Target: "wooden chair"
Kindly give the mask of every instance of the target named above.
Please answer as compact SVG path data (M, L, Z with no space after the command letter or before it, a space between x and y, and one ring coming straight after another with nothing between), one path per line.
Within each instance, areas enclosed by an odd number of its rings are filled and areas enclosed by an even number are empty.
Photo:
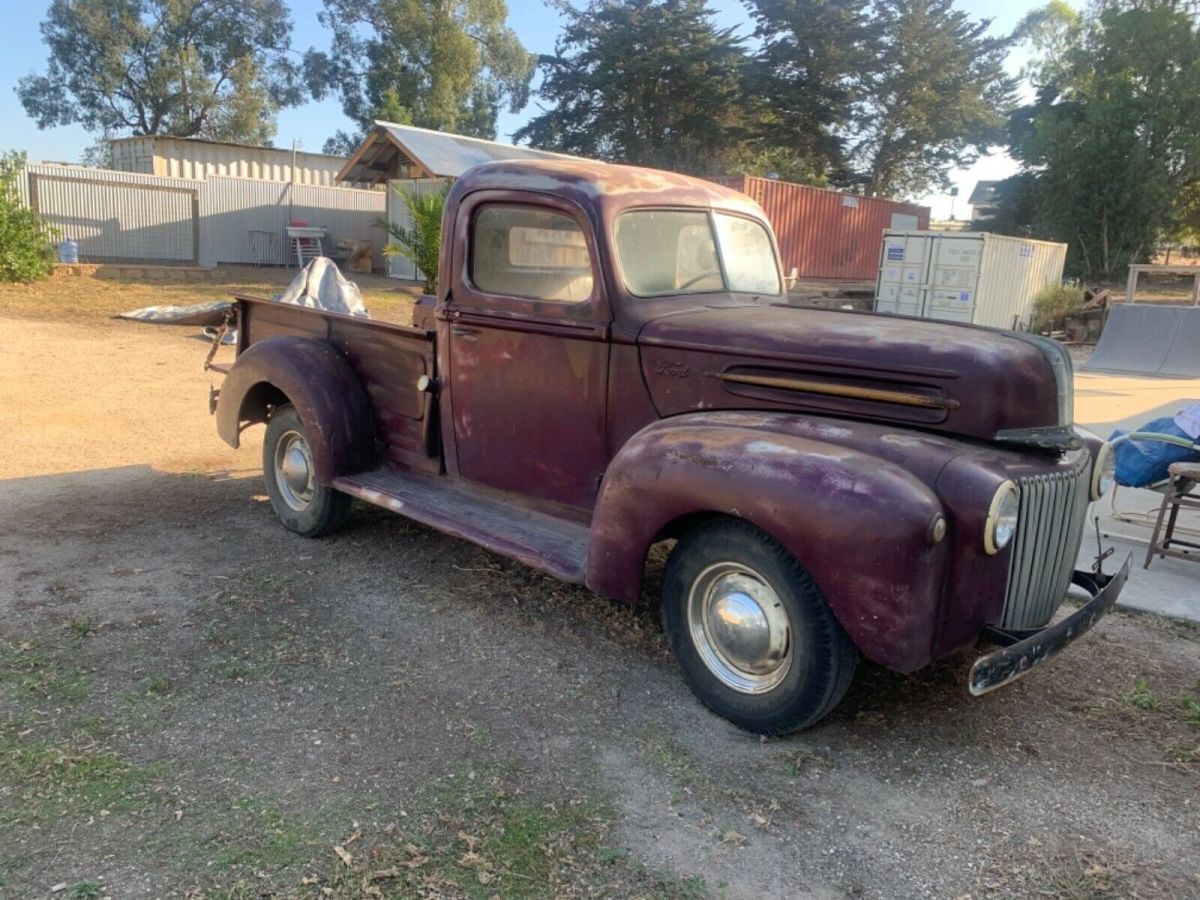
M1143 568L1147 568L1156 554L1162 557L1169 556L1200 561L1200 554L1191 551L1200 551L1200 544L1175 538L1174 533L1180 508L1200 510L1200 494L1193 493L1200 483L1200 463L1178 462L1170 464L1168 479ZM1162 525L1166 518L1165 533ZM1189 549L1175 549L1176 546Z

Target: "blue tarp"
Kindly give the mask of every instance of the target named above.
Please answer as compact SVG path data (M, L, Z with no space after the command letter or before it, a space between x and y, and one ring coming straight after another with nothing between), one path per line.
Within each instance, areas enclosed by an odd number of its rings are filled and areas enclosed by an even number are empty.
M1162 441L1137 439L1130 439L1115 444L1114 449L1116 470L1115 475L1117 484L1129 487L1146 487L1169 478L1169 464L1176 462L1200 462L1200 448L1189 448ZM1193 440L1176 422L1174 417L1164 417L1147 423L1135 430L1140 433L1146 432ZM1130 432L1119 430L1113 432L1109 440L1114 440Z

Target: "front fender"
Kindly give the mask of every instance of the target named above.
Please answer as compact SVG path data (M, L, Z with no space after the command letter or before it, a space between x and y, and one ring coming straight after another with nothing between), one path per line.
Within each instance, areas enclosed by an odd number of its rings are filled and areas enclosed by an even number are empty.
M348 475L371 468L376 462L376 447L370 407L363 386L345 358L327 342L292 336L277 336L255 343L238 356L221 388L215 412L219 436L234 448L239 446L241 429L250 423L266 421L268 401L277 401L281 393L296 409L308 433L317 483L327 484L340 475Z
M673 522L691 515L717 513L748 520L783 544L806 568L851 639L868 658L897 671L911 671L929 663L949 540L931 547L928 537L933 518L944 511L935 493L904 467L863 451L788 430L788 417L774 414L698 413L655 422L632 437L612 462L603 482L592 525L586 583L598 592L632 602L638 598L645 553Z

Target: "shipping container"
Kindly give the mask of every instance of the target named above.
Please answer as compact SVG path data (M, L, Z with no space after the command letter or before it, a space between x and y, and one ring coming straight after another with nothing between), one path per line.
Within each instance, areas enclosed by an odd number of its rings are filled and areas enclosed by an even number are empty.
M889 230L883 237L879 253L875 308L877 312L962 322L1015 330L1028 330L1032 320L1034 299L1043 287L1061 282L1067 245L980 232L953 232Z
M878 199L755 176L731 176L711 179L746 194L761 205L776 234L785 274L795 268L800 278L874 281L878 272L878 247L881 236L887 229L928 229L930 219L930 208L908 203Z
M334 186L338 172L346 162L346 158L280 148L260 147L190 138L163 136L142 136L111 140L113 169L160 176L201 180L213 175L321 186Z

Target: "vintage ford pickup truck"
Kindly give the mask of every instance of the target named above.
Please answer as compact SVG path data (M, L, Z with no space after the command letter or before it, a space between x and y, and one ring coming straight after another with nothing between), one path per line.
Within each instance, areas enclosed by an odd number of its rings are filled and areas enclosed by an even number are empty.
M747 197L704 181L661 172L583 162L521 160L479 165L454 183L444 215L438 296L419 301L410 327L239 297L237 354L214 403L219 434L234 448L247 425L266 422L263 458L266 491L282 524L303 536L327 534L341 523L354 497L389 509L619 601L638 602L650 546L673 540L660 594L664 630L688 684L709 708L751 732L778 734L808 726L830 712L848 689L859 654L902 674L987 641L1000 647L974 663L968 689L978 695L1012 680L1084 632L1113 604L1128 574L1074 571L1090 505L1112 479L1111 449L1073 424L1072 368L1067 353L1048 339L967 326L788 305L774 236L759 207ZM1088 594L1081 608L1051 625L1072 584Z

